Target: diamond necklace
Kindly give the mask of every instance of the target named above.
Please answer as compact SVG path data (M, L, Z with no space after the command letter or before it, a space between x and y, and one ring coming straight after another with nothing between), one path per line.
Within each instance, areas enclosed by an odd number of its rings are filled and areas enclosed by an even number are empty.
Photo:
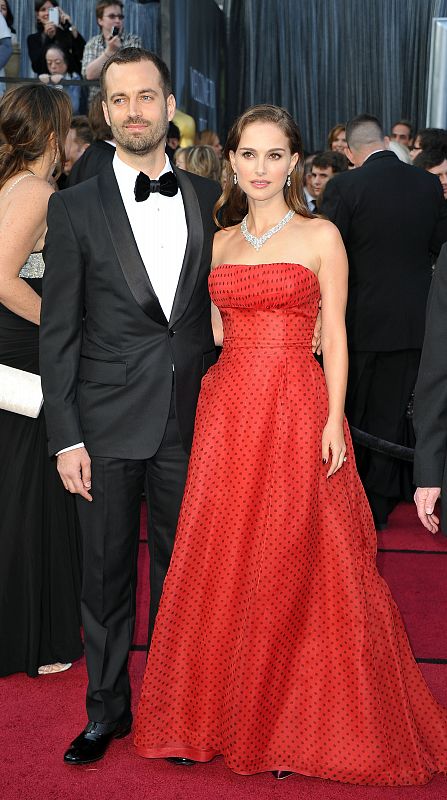
M293 210L289 210L283 218L273 227L266 232L261 237L257 237L249 232L247 226L247 216L244 217L240 227L242 233L247 242L253 246L258 251L264 245L266 241L279 231L291 220L295 213Z

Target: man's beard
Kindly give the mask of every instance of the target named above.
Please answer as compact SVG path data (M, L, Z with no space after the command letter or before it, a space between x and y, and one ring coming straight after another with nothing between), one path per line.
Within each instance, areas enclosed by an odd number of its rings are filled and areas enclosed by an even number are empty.
M141 117L130 118L119 127L113 124L112 121L110 126L116 142L125 150L130 153L144 155L155 150L166 137L168 128L168 117L165 109L163 118L156 123L145 120ZM146 132L140 132L138 135L128 132L125 126L131 124L138 124L143 123L147 125Z

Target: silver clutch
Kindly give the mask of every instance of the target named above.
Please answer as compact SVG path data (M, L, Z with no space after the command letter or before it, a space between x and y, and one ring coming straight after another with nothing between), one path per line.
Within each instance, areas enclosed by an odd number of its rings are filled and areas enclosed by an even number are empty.
M0 409L16 413L33 418L37 418L42 407L43 399L40 376L23 370L0 364Z

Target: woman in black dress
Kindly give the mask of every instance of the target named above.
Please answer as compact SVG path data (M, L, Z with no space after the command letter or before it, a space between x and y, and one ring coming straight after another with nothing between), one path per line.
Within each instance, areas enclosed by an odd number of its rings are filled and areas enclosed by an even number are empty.
M54 463L47 455L44 411L35 419L0 409L0 642L0 677L23 670L30 676L65 670L81 653L79 600L80 586L80 549L76 512L72 497L63 488ZM41 252L45 235L47 203L52 190L48 182L64 150L64 142L70 125L71 105L66 94L41 85L28 85L9 91L0 102L0 124L6 144L0 147L0 345L0 363L39 374L38 341L41 286L44 264Z

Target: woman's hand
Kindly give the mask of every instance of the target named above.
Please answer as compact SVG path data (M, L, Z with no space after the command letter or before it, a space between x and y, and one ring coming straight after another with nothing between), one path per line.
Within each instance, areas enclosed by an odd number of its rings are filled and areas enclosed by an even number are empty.
M51 39L52 39L56 36L57 27L54 23L50 22L46 22L45 24L44 22L44 32L47 37Z
M342 467L345 459L346 446L343 429L343 425L339 423L334 423L329 419L323 431L322 440L322 455L323 463L328 463L330 454L331 458L331 464L327 474L327 479Z

